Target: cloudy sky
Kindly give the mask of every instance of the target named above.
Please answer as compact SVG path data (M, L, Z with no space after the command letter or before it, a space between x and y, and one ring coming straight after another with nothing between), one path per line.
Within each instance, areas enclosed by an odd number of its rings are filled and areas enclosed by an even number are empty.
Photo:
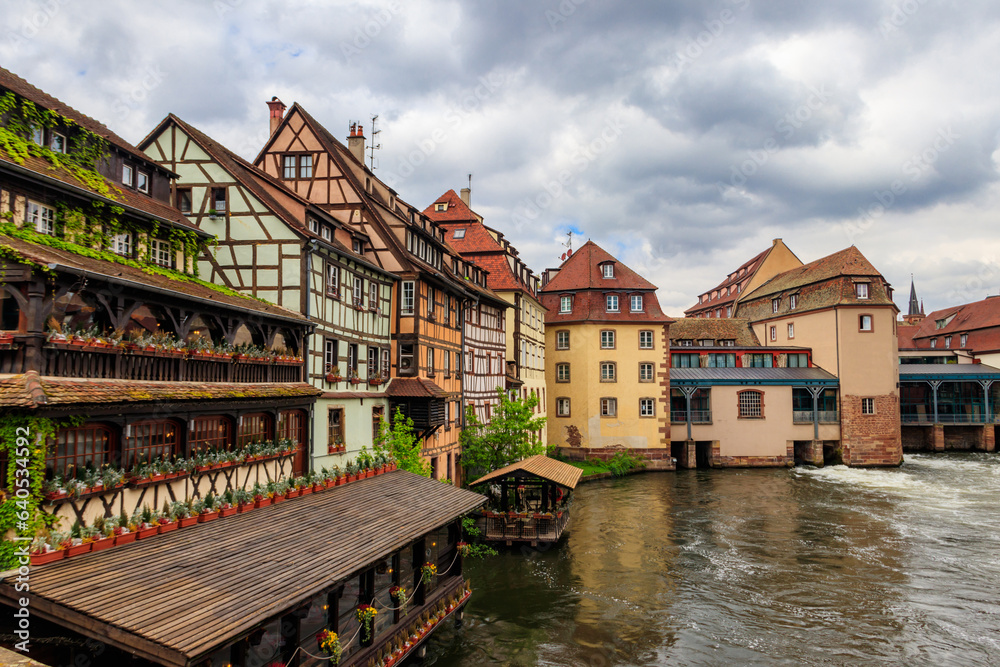
M897 304L905 308L911 271L928 310L1000 293L1000 244L997 221L1000 112L1000 4L983 0L843 0L819 3L796 0L406 0L359 2L324 0L178 0L140 3L123 0L0 0L5 20L0 39L0 64L137 143L168 111L176 114L251 159L267 137L267 98L297 101L336 135L346 136L349 122L380 116L376 174L421 209L449 188L461 189L473 173L473 207L508 236L535 271L557 265L569 230L577 248L589 237L656 283L666 312L677 315L729 271L780 237L805 262L855 244L897 288Z

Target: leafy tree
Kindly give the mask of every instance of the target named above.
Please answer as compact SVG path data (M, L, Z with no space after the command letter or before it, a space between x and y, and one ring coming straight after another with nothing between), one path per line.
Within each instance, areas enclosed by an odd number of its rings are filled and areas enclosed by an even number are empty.
M384 418L380 420L378 437L374 447L378 450L385 450L395 458L398 468L429 478L431 474L429 462L422 456L422 444L413 430L413 421L398 408L393 416L391 428Z
M479 421L471 407L467 410L465 427L460 436L462 448L462 460L466 473L466 480L474 480L485 474L533 455L545 453L545 449L536 433L545 425L546 417L533 417L533 409L538 405L538 397L534 394L525 399L511 397L502 389L497 389L499 404L493 412L488 423L484 424Z

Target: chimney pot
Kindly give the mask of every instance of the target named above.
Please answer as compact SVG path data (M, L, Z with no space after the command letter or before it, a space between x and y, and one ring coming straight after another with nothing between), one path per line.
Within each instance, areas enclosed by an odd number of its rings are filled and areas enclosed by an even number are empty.
M358 161L364 164L365 158L365 138L363 132L363 125L359 122L355 122L350 124L350 131L348 139L348 147L350 151Z
M270 112L270 132L272 136L282 121L284 113L287 107L274 95L271 100L267 102Z
M471 206L471 188L462 188L460 194L460 199L464 202L466 206Z

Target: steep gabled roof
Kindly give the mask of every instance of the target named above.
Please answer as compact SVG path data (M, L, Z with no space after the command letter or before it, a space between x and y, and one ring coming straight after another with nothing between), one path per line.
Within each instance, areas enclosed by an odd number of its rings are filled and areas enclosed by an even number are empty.
M450 189L424 210L424 214L435 221L442 222L481 222L482 220L461 198L453 189ZM436 206L442 203L446 205L446 211L437 211Z
M778 274L750 293L742 295L739 300L743 302L783 292L840 276L867 277L881 277L881 275L854 245L847 248L794 269Z
M992 328L1000 327L1000 296L992 296L983 300L958 306L954 306L932 312L916 327L916 331L912 337L919 344L920 340L942 335ZM945 321L944 325L938 329L937 321Z
M733 304L737 300L738 293L735 289L735 285L751 277L758 268L772 248L768 248L755 256L730 273L726 280L704 293L710 296L706 302L701 302L684 311L686 315L708 309L712 309ZM717 295L714 299L710 297L713 293Z
M519 472L523 472L552 482L570 489L574 489L578 483L583 471L579 468L543 455L535 455L496 470L468 484L472 487Z
M558 273L541 291L546 293L587 290L616 291L629 291L646 290L655 291L657 287L637 274L589 239L586 244L570 256L562 265ZM601 265L609 262L615 263L614 278L603 278Z

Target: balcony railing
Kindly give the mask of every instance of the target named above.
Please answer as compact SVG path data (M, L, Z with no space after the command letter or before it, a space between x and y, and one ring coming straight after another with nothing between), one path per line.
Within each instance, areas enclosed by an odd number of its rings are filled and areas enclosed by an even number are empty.
M711 410L691 410L691 423L698 424L706 424L712 422L712 414ZM687 423L687 411L683 410L675 410L671 412L671 422L676 423Z
M933 414L907 414L901 414L901 422L905 424L931 424L935 423L947 424L971 424L1000 423L1000 415L993 414L987 419L986 415L982 413L977 414L973 413L965 414L939 414L935 422Z
M793 422L798 423L813 423L814 419L812 410L793 410ZM818 413L818 421L821 423L835 423L839 421L839 414L837 410L820 410Z
M509 541L550 542L557 541L569 521L569 510L563 510L554 514L530 514L518 515L514 513L498 513L488 512L480 521L479 527L487 541Z
M96 379L119 379L141 381L258 383L288 383L301 381L302 362L267 359L234 358L229 355L200 355L181 352L130 350L61 343L48 343L42 347L39 373L44 376ZM20 344L15 344L12 349L0 349L0 368L9 373L22 373L31 369L26 351Z

